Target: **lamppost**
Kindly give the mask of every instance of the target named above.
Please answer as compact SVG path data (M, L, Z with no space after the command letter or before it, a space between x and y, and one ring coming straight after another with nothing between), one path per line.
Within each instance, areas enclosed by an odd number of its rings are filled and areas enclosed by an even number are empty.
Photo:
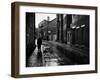
M50 41L51 39L51 32L52 31L48 30L48 35L50 36L49 39Z

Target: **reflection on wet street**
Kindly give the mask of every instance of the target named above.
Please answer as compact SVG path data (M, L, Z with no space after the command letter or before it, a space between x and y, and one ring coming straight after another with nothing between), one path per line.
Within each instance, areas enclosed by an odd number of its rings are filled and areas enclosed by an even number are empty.
M28 62L28 66L32 67L41 66L56 66L60 64L58 62L59 60L58 61L59 57L57 54L57 52L56 54L54 50L53 52L54 47L50 47L50 45L44 42L41 49L41 52L38 52L38 48L36 47L31 56L29 57Z
M88 55L82 54L82 50L77 52L77 49L74 48L73 50L73 48L69 46L64 46L64 44L62 48L61 45L58 43L52 41L48 41L47 43L47 41L43 41L41 48L41 52L39 52L37 46L36 47L32 54L28 59L28 66L31 67L46 66L53 66L66 65L70 65L81 64L85 64L83 63L88 64L87 62L88 60Z
M57 66L58 64L58 57L57 52L56 54L53 50L53 47L48 46L50 45L44 44L43 49L43 56L44 60L43 58L44 62L44 66Z

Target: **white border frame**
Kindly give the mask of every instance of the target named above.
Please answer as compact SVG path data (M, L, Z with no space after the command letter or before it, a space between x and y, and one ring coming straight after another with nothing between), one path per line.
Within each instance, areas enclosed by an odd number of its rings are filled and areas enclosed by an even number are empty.
M35 74L46 73L65 72L69 72L82 71L86 71L95 70L95 10L84 9L80 9L66 8L61 8L49 7L45 7L29 6L20 6L19 9L20 10L19 13L20 11L19 16L20 14L19 19L19 23L20 21L19 28L20 32L19 39L19 61L20 59L19 64L20 65L19 67L20 71L19 69L19 74ZM88 65L76 65L60 66L44 67L40 67L26 68L25 65L25 50L26 52L25 48L26 50L25 45L26 45L25 42L26 42L25 39L26 41L25 37L26 33L25 32L26 25L25 24L25 12L42 12L55 13L59 13L68 14L66 13L73 14L79 14L86 15L90 15L90 64Z

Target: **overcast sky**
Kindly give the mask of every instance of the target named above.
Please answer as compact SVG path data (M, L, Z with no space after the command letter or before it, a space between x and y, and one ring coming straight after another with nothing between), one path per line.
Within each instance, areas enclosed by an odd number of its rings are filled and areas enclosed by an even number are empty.
M50 17L50 21L55 18L56 18L56 14L52 14L40 13L36 13L36 19L35 17L36 21L36 28L38 28L38 24L45 19L46 21L48 16Z

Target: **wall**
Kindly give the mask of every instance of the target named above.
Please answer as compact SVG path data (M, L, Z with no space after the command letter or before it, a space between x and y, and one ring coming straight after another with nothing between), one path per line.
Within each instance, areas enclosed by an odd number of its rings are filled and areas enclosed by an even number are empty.
M0 64L1 62L0 69L0 80L100 80L100 61L99 63L100 59L100 54L98 54L98 59L99 57L98 61L99 73L95 74L88 74L72 75L57 76L49 77L45 77L31 78L27 78L17 79L10 77L11 59L10 61L11 57L11 2L16 1L14 0L1 0L0 5ZM35 2L48 3L63 4L72 4L81 5L98 6L100 10L100 0L15 0L18 1L24 1ZM100 37L98 37L98 44L99 44L98 46L100 47ZM98 27L98 34L100 34L100 30L99 32L100 27ZM98 16L98 21L100 20L100 16ZM100 14L100 11L98 11L98 14ZM97 25L100 26L100 23ZM99 52L97 53L100 53L100 49Z

